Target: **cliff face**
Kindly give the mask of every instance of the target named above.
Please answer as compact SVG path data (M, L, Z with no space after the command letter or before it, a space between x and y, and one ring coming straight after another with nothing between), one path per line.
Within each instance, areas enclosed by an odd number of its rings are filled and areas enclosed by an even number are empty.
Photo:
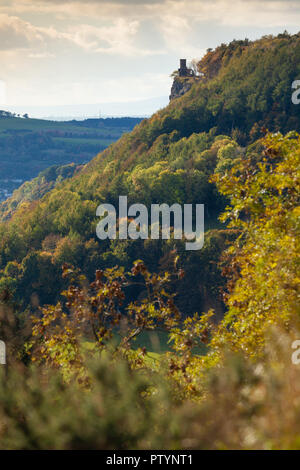
M189 78L187 78L175 77L172 85L171 92L170 96L169 97L170 101L183 95L188 91L189 91L192 86L193 82L194 81Z

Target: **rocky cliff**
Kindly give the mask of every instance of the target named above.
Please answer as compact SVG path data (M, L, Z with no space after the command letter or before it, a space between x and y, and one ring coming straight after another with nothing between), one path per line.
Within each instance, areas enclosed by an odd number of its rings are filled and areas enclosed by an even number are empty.
M175 77L172 85L171 92L170 96L169 97L170 101L183 95L188 91L189 91L192 86L193 82L194 84L194 79L184 77Z

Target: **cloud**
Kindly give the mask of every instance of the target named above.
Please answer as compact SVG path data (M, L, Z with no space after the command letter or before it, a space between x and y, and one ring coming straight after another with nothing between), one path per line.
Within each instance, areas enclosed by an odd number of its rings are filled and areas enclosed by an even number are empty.
M22 0L1 0L0 13L0 50L31 49L31 54L56 55L55 49L64 50L71 47L77 47L87 52L116 55L147 57L152 54L164 54L167 50L181 54L187 51L188 55L198 56L204 51L196 37L202 37L201 28L205 29L209 24L211 29L220 27L225 28L246 28L255 26L257 28L284 28L294 27L300 23L300 2L296 0L251 0L247 2L241 0L168 0ZM144 26L150 30L155 30L155 37L152 45L150 40L145 40L147 30L143 31ZM160 42L163 44L159 47L154 46Z
M41 33L34 27L30 23L23 20L18 17L14 16L10 16L5 14L0 14L0 50L21 49L29 47L34 43L39 42L43 40Z
M56 42L64 44L65 46L70 45L76 46L90 52L94 52L106 54L137 55L142 56L154 53L149 49L140 48L135 39L141 24L136 20L128 21L122 18L118 18L99 26L87 24L66 25L63 31L53 26L36 26L18 17L5 14L0 14L0 50L4 51L9 50L32 49L31 58L50 57L54 55L48 51L41 51L40 48L50 46L54 47Z
M47 40L56 39L66 39L69 37L52 27L39 27L16 16L11 16L7 14L0 14L0 50L4 51L36 48L46 44Z
M160 4L165 2L167 0L83 0L28 0L23 0L23 3L34 4L48 3L59 4L64 4L81 3L82 5L87 3L101 5L109 3L113 4L122 5L143 5ZM171 0L174 1L181 1L179 0Z
M18 14L33 12L49 13L57 16L64 15L67 17L74 17L81 18L95 14L107 17L109 16L113 17L119 14L123 16L127 16L138 13L143 14L147 8L164 2L166 0L81 0L1 0L0 11L10 13L18 11Z
M241 27L246 26L258 27L283 26L294 25L299 24L300 18L300 4L299 0L248 0L211 0L209 2L205 0L165 0L159 5L152 4L151 14L157 13L162 20L166 22L171 18L177 18L188 22L191 32L201 23L209 23L213 26L221 25L230 27L235 26ZM176 26L174 19L172 23Z
M203 49L199 49L197 45L193 44L191 23L187 17L174 15L170 14L166 14L160 18L158 26L163 37L166 45L166 49L173 51L178 55L186 54L190 57L198 57L206 51Z
M64 35L64 38L89 51L95 52L130 55L139 53L142 54L147 54L147 51L140 50L136 47L135 38L139 28L139 21L126 21L121 18L115 20L109 25L105 25L97 27L89 24L81 24L74 27L70 27Z
M268 28L281 26L285 27L299 25L300 15L300 0L241 0L118 0L1 0L0 10L12 15L33 14L49 14L49 20L61 19L67 22L76 19L78 23L82 22L95 25L96 21L105 21L119 18L142 21L151 18L155 22L172 17L187 19L192 27L197 22L208 22L224 26L255 26Z
M38 53L29 53L28 57L32 59L37 59L37 60L41 59L54 58L55 56L56 55L48 52L42 52L40 53L36 52Z

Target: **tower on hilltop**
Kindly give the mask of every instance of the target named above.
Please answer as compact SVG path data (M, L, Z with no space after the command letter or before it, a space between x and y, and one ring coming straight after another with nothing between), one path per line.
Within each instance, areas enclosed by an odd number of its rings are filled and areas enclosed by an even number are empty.
M180 67L178 70L179 77L189 77L194 75L194 73L192 69L187 68L186 61L186 59L180 59Z

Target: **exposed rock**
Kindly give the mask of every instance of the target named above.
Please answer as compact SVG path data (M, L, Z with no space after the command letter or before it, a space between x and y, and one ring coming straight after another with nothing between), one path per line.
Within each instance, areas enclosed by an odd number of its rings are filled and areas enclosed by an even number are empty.
M172 85L171 92L170 96L169 97L170 101L183 95L188 91L189 91L192 86L193 82L194 81L189 78L187 78L175 77Z

